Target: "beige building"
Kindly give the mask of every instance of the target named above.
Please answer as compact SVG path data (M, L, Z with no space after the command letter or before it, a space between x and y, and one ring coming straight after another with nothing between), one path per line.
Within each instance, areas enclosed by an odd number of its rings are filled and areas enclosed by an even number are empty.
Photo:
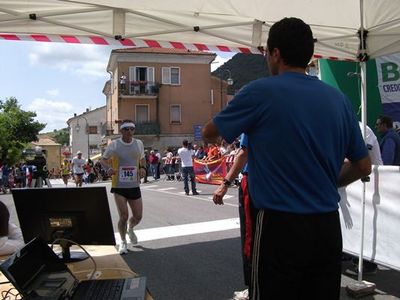
M61 162L61 144L55 143L52 139L48 138L39 138L39 141L31 143L33 148L37 146L41 147L46 153L47 168L50 170L54 168L54 170L58 170L60 168Z
M108 63L107 70L111 75L111 79L105 85L103 92L106 96L107 140L114 138L118 133L118 124L125 119L132 119L136 125L135 135L142 139L146 147L158 148L162 150L169 146L179 146L184 138L191 140L200 139L199 128L214 116L227 103L226 82L211 76L210 65L215 58L215 54L196 51L173 49L151 48L113 49Z

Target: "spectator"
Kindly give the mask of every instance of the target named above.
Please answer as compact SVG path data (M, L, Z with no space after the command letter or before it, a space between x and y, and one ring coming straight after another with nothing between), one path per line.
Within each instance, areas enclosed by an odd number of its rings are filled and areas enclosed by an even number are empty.
M382 138L380 143L380 147L383 163L385 165L395 165L400 166L400 138L399 134L394 131L393 126L393 122L391 118L386 116L380 116L376 122L376 127L377 131L381 134Z
M181 160L182 169L182 173L184 184L184 190L186 195L189 195L189 187L188 182L190 176L192 194L194 195L198 195L199 194L196 189L195 175L193 167L193 161L194 151L188 149L189 144L187 140L184 140L180 149L178 149L178 154Z
M167 149L167 152L164 158L163 157L164 163L164 171L167 177L167 180L174 180L174 176L173 159L174 157L172 151L171 153L170 149Z
M155 180L156 178L157 180L157 171L159 160L159 159L154 150L151 150L150 153L149 157L150 169L151 174Z
M160 179L160 175L161 163L162 159L161 161L161 155L157 149L153 150L155 151L155 155L156 155L158 159L158 163L156 169L156 179Z
M338 210L338 186L344 186L371 173L371 163L361 134L356 116L349 101L344 94L312 76L305 75L305 69L313 55L314 40L310 26L297 18L285 18L270 26L267 44L267 62L272 76L255 80L244 87L225 108L203 127L202 134L206 142L218 142L221 137L230 143L243 132L248 138L248 176L251 200L257 212L252 258L251 299L307 299L311 296L308 286L313 286L312 299L339 299L341 288L341 270L342 244L340 220Z
M196 151L195 149L195 158L200 160L205 159L203 158L207 155L206 154L204 150L204 147L203 146L198 146Z
M21 231L15 224L9 222L10 218L10 215L7 207L4 203L0 201L0 255L7 255L12 254L16 251L23 247L24 243Z
M125 94L126 92L126 80L127 78L125 74L124 73L123 71L122 74L120 78L120 84L121 94Z

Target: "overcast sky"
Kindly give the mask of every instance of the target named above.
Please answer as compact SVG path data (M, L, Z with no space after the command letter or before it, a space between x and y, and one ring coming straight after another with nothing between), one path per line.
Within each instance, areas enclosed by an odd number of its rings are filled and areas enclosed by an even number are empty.
M112 48L107 46L62 44L63 43L47 43L0 40L0 99L4 100L9 97L16 97L23 110L35 111L37 115L37 120L47 125L43 132L51 131L67 127L66 121L75 113L80 114L87 108L93 109L105 105L105 97L102 91L105 83L109 78L109 74L105 71ZM233 54L218 53L217 62L211 65L213 70L228 60Z

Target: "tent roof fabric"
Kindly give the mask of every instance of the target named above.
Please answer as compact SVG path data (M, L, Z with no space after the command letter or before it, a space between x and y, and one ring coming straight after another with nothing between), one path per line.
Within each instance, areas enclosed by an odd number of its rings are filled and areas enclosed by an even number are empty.
M343 59L357 60L361 50L371 57L375 57L400 52L400 6L398 0L297 0L282 0L278 2L270 0L232 0L228 1L190 0L185 1L177 0L53 0L0 0L0 39L17 40L27 40L76 43L114 44L125 46L152 47L216 51L257 52L257 48L265 46L268 30L273 23L285 17L295 16L300 18L310 25L317 40L315 50L316 56ZM365 40L359 39L360 32L364 32Z

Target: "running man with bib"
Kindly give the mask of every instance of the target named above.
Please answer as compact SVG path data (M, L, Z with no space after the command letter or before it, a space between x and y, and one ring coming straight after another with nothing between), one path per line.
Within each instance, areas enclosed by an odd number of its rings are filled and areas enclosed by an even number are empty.
M140 187L140 178L144 177L145 173L145 164L144 147L142 141L132 137L136 125L130 120L124 120L120 128L122 137L112 141L105 151L101 160L101 163L109 175L112 176L112 186L111 191L114 195L115 200L119 216L118 228L121 238L121 243L119 247L119 253L124 254L128 253L127 246L126 235L127 231L132 244L137 244L137 237L132 229L141 221L143 208L142 203ZM128 203L131 210L132 215L129 219Z

